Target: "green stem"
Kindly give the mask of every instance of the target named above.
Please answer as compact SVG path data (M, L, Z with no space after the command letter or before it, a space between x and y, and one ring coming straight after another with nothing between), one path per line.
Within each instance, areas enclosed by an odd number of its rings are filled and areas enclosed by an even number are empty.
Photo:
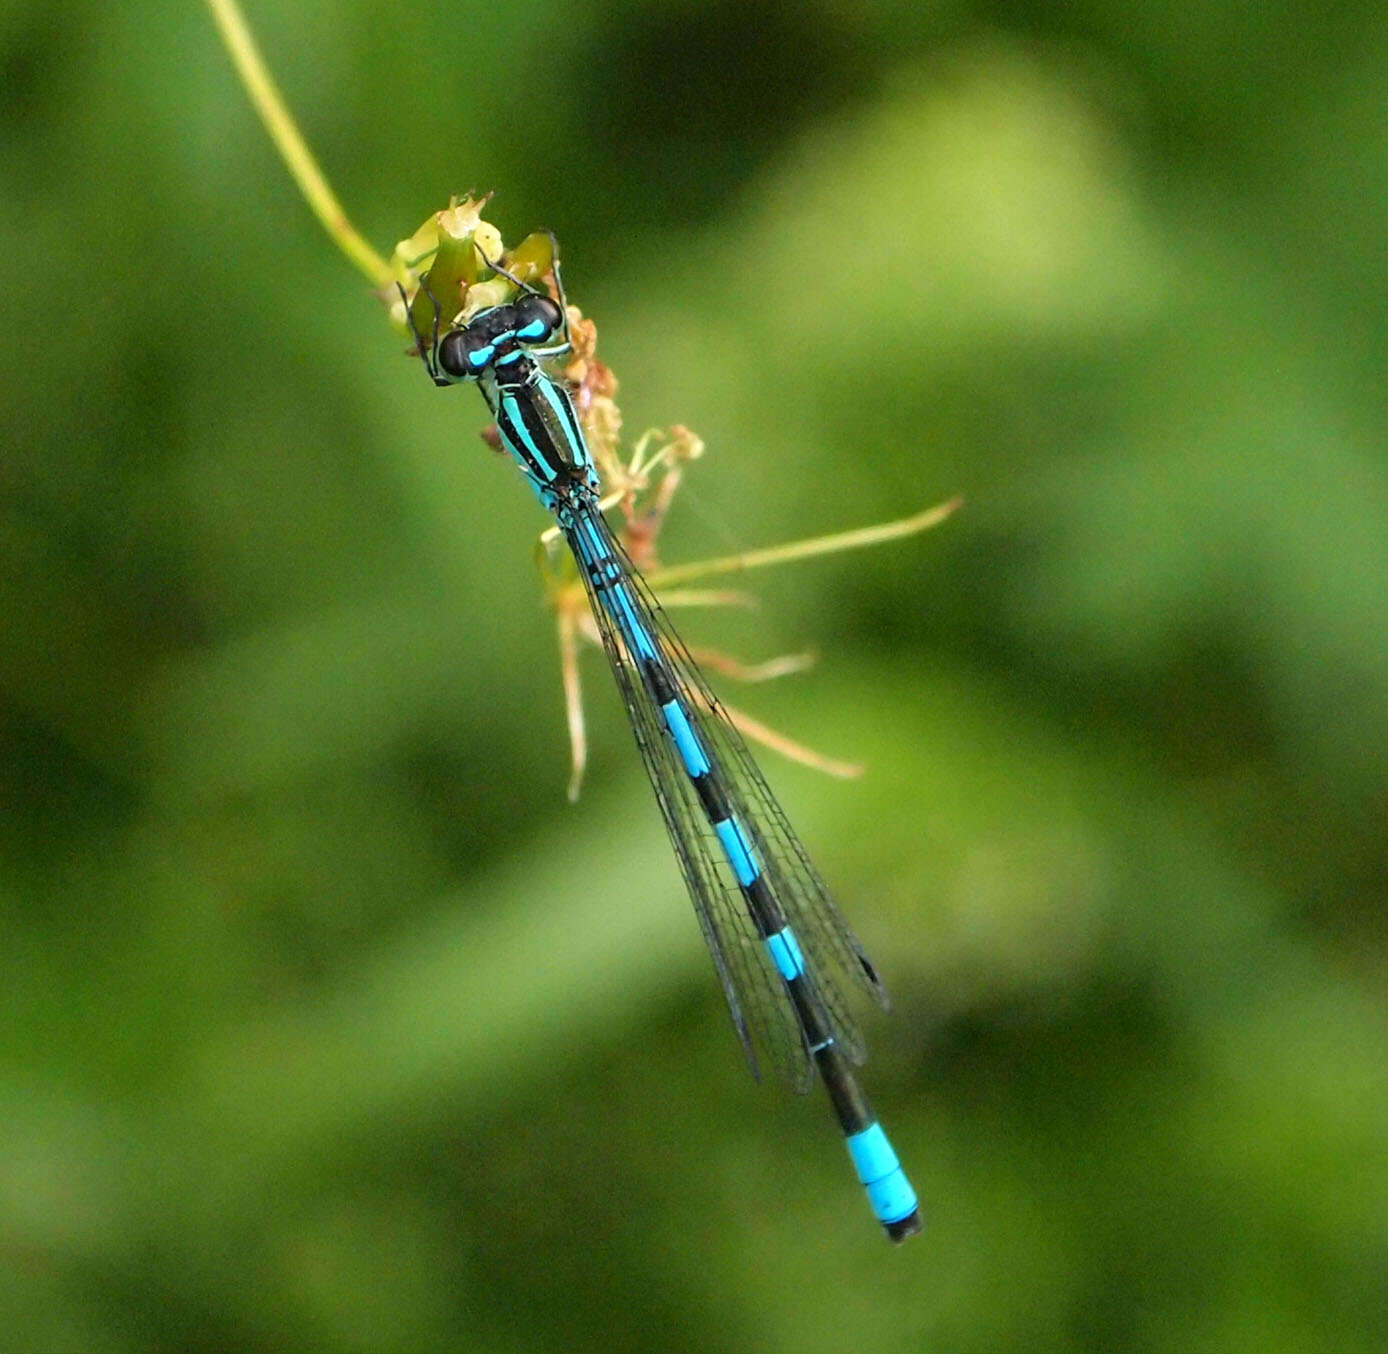
M648 582L657 587L722 573L731 573L821 555L862 548L919 533L943 521L961 506L962 499L956 498L907 518L891 522L695 563L651 570L647 575Z
M396 278L391 267L354 228L329 185L288 110L266 66L236 0L207 0L208 6L251 101L307 203L333 242L375 287L389 287Z

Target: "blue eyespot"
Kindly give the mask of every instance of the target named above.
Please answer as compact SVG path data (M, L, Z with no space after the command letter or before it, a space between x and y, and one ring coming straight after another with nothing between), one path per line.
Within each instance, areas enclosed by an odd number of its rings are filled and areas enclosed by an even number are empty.
M477 370L481 370L492 360L495 349L493 344L485 347L471 351L467 355L470 366Z
M549 333L549 328L542 318L532 321L516 331L516 337L524 341L531 341L544 338Z

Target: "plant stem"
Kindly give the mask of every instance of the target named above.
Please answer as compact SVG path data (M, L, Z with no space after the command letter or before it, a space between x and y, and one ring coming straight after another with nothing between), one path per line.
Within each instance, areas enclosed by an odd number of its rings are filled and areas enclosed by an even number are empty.
M647 578L652 585L663 587L676 582L722 573L728 573L874 545L918 533L938 524L962 506L962 499L956 498L905 519L710 560L648 571Z
M396 279L390 266L355 229L329 185L288 110L266 66L236 0L207 0L208 6L251 101L311 210L335 244L375 287L387 287Z

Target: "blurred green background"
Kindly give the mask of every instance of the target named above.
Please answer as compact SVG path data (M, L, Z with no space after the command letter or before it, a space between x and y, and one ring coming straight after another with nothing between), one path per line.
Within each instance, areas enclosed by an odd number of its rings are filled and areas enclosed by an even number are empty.
M707 438L664 541L671 562L884 520L962 492L964 513L924 538L758 576L759 614L688 613L688 638L754 659L814 646L815 672L729 695L758 717L869 772L847 784L762 758L896 994L895 1017L869 1023L869 1086L925 1201L927 1234L893 1252L866 1210L824 1105L750 1082L601 658L585 656L594 762L582 802L570 807L557 657L531 556L542 516L514 472L483 447L477 397L431 390L280 168L200 4L10 3L0 16L0 210L9 359L0 375L0 917L0 1326L26 1351L1336 1351L1388 1348L1388 1104L1384 899L1388 870L1388 23L1381 5L1140 4L546 3L425 7L254 0L249 15L310 141L363 232L385 251L456 191L496 189L490 215L512 241L545 224L561 236L571 296L597 319L630 430L683 421Z

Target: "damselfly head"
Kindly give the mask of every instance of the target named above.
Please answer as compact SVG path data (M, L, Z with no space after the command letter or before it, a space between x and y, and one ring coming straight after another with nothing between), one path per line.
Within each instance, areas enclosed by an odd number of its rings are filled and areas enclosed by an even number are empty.
M519 347L546 341L561 325L563 317L559 305L547 295L528 291L511 304L492 307L479 313L465 326L450 332L439 342L438 363L443 372L457 380L477 379L491 366L515 362Z
M479 313L464 327L450 331L438 344L438 365L446 374L458 380L477 379L495 359L498 349L509 341L516 328L514 306L495 306Z

